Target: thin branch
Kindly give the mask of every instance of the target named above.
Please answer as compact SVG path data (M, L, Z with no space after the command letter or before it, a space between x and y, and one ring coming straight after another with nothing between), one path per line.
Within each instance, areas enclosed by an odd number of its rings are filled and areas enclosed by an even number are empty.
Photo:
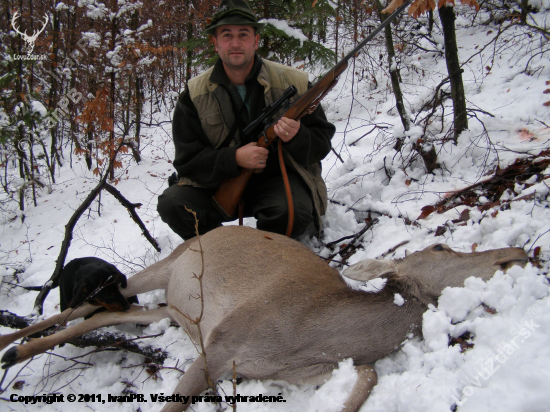
M345 247L338 251L332 254L327 258L325 260L328 262L333 261L331 260L339 254L342 255L346 253L364 234L367 230L373 227L379 220L376 218L368 222L358 233L353 236L353 240L346 245Z
M410 240L405 240L396 245L380 255L379 258L384 257L394 252L400 247L410 242Z
M110 184L106 183L104 189L110 193L125 207L126 207L131 217L134 221L140 228L143 234L146 238L159 253L161 252L160 246L158 245L157 241L153 238L135 210L135 209L140 207L142 203L132 203L125 198L120 191Z

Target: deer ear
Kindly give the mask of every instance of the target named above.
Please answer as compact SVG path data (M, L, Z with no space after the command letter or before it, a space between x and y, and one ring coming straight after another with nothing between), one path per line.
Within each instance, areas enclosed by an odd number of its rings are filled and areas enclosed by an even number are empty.
M386 260L366 259L350 266L343 271L343 276L360 281L366 281L380 277L388 277L397 273L397 269L396 271L397 266L395 262L391 260Z

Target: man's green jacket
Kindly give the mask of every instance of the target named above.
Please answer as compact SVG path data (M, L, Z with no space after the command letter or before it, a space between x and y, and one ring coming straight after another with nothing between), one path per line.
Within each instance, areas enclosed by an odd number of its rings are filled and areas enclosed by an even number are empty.
M215 188L229 178L239 176L240 170L236 163L235 152L241 146L256 140L261 130L257 130L246 136L242 130L253 120L257 118L266 105L275 100L292 84L299 90L296 98L308 89L308 74L302 71L262 59L256 55L253 70L245 82L248 97L246 106L235 86L229 81L220 60L211 68L202 74L190 80L188 87L179 97L173 116L173 136L175 147L175 157L174 164L179 176L179 184L200 187ZM327 204L326 187L321 176L321 160L331 151L331 140L335 132L335 126L328 122L320 105L313 114L302 117L300 131L289 143L283 143L285 164L289 172L298 174L310 189L315 208L316 223L319 228L319 216L324 214ZM277 143L272 144L264 172L253 175L253 180L258 181L281 173L276 153ZM236 132L231 140L227 143L226 138L236 121Z

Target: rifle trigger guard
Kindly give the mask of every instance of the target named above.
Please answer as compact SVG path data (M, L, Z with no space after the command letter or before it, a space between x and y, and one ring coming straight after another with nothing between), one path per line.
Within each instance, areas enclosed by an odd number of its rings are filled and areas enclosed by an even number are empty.
M267 146L269 143L269 141L266 135L265 131L263 132L262 132L261 136L263 136L264 142Z

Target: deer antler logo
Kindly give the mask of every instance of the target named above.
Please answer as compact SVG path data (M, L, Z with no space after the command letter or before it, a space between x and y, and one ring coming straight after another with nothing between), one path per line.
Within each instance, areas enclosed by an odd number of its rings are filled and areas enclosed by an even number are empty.
M16 20L20 15L18 11L16 11L13 16L11 22L13 28L17 33L21 35L23 39L26 43L25 50L27 55L31 55L33 51L35 42L39 34L43 32L46 27L47 23L49 22L49 18L47 14L45 14L45 20L43 26L40 30L35 30L32 36L29 36L26 32L22 33L16 25Z

